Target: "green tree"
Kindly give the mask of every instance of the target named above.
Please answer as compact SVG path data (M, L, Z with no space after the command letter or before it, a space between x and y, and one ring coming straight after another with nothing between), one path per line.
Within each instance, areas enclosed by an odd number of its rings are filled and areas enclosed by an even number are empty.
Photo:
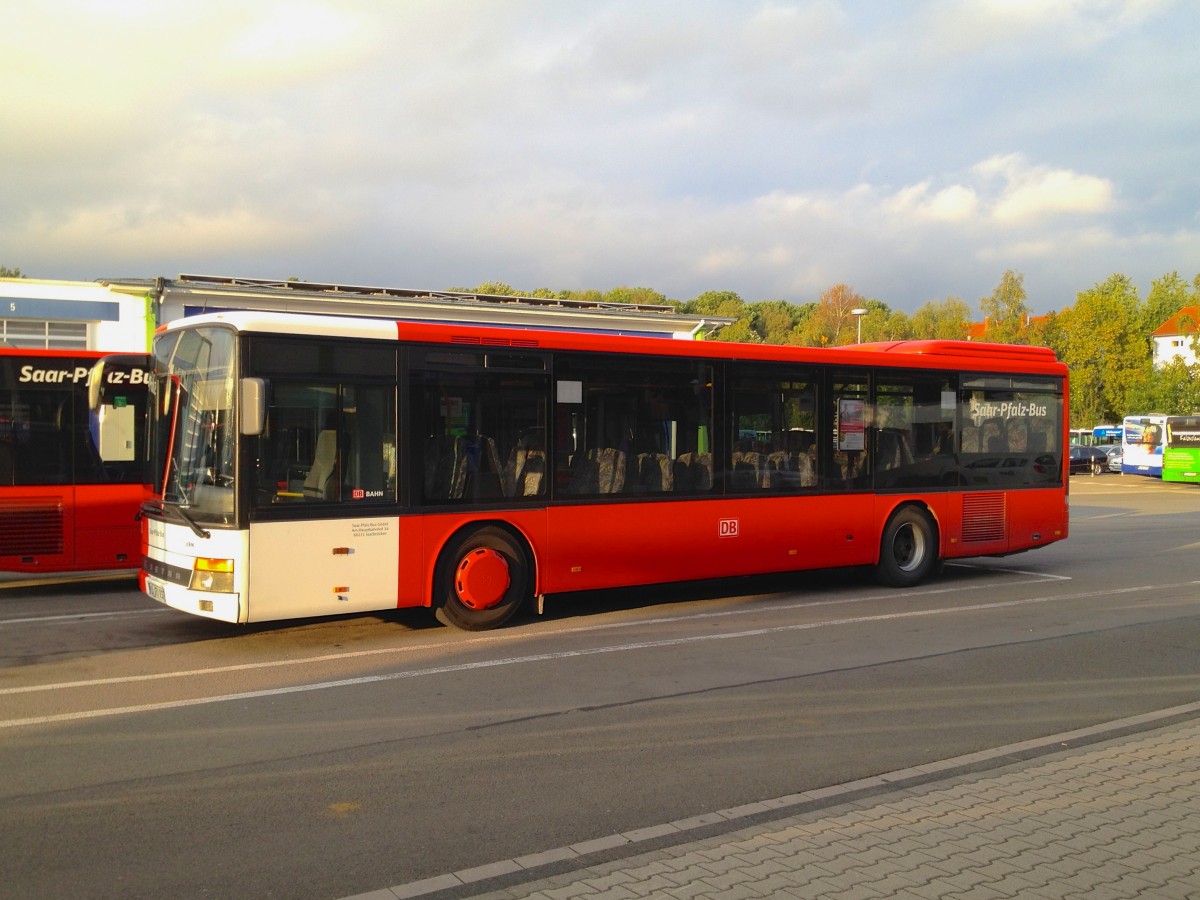
M796 315L796 323L786 342L791 345L796 345L805 346L808 323L820 305L814 300L795 307Z
M1035 321L1031 321L1027 327L1025 334L1028 345L1046 347L1052 349L1060 359L1064 359L1067 351L1068 339L1068 330L1071 319L1070 315L1071 311L1067 309L1060 313L1051 312Z
M1154 370L1150 397L1143 411L1154 411L1170 415L1190 414L1200 410L1200 366L1185 364L1181 359L1174 359L1158 369ZM1129 413L1135 411L1130 407Z
M745 343L761 343L762 339L749 317L744 317L729 325L722 328L717 333L715 339L719 341Z
M776 344L786 344L790 343L797 324L800 320L799 309L785 300L766 300L755 304L758 322L761 329L761 338L765 343Z
M485 281L484 283L478 284L472 288L451 288L451 290L460 290L464 294L493 294L499 296L520 296L521 292L509 284L506 284L502 281Z
M729 291L707 291L688 301L684 305L684 311L689 314L696 315L708 315L738 318L745 312L746 303L737 293Z
M569 290L559 291L556 296L560 299L566 299L598 304L603 303L605 299L603 293L595 289L586 289L584 290Z
M854 343L857 339L858 321L852 310L867 307L867 300L844 284L839 282L821 294L813 313L805 320L801 334L802 343L808 346L836 346ZM868 336L864 330L864 340Z
M959 298L951 296L944 300L932 300L925 303L915 311L911 318L912 337L919 339L965 340L967 336L971 316L969 305Z
M5 266L0 266L0 277L5 278L24 278L19 268L9 268Z
M861 318L861 333L863 343L874 342L904 340L912 336L911 320L907 314L898 310L893 311L885 302L876 299L865 300L856 308L868 310ZM854 321L853 325L855 330L853 340L857 341L860 322ZM861 317L854 316L855 321Z
M665 296L649 288L639 287L616 287L603 295L605 302L644 305L666 305L667 302Z
M1071 374L1071 422L1076 428L1117 421L1129 406L1127 393L1140 374L1144 374L1149 362L1149 350L1139 330L1139 303L1136 289L1125 275L1114 274L1104 282L1078 294L1066 327L1066 345L1061 355Z
M1169 319L1184 308L1197 303L1197 293L1175 270L1151 282L1151 288L1139 314L1139 330L1149 345L1151 339L1151 335Z
M680 310L690 315L727 317L737 319L736 323L723 327L717 334L715 338L719 341L761 343L761 331L756 322L756 314L753 306L747 304L738 294L728 291L710 291L702 294L684 303Z
M869 303L878 303L882 309L879 314L879 320L872 319L878 315L876 309L871 309L864 324L864 340L866 340L868 322L871 323L871 340L878 341L894 341L911 339L914 335L911 317L901 310L890 310L882 301L869 301Z
M980 307L987 323L985 334L987 340L1000 343L1024 343L1023 333L1028 317L1027 296L1023 286L1023 276L1010 269L1006 271L991 295L980 300Z

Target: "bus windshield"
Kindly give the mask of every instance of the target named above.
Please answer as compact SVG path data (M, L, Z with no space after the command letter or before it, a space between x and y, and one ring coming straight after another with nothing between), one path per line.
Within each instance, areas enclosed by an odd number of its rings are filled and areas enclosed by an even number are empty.
M156 474L155 488L165 504L179 508L187 520L215 524L231 524L234 516L236 430L233 426L234 358L235 332L221 327L202 327L163 334L154 344L155 400L160 413L152 458L162 467Z
M1166 447L1173 449L1195 449L1200 448L1200 416L1173 416L1167 418L1166 439Z

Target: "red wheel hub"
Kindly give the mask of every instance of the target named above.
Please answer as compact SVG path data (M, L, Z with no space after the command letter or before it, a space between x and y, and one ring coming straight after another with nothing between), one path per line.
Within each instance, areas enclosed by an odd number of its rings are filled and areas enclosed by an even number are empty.
M455 588L460 601L466 606L475 610L486 610L498 605L504 597L511 583L507 560L502 554L490 548L481 547L471 551L460 560L455 575Z

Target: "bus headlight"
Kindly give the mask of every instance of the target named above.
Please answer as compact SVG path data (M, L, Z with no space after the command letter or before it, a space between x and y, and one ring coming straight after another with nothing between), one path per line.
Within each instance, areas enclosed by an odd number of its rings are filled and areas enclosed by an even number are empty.
M234 592L234 561L230 559L199 558L195 560L189 586L193 590L212 592L230 593Z

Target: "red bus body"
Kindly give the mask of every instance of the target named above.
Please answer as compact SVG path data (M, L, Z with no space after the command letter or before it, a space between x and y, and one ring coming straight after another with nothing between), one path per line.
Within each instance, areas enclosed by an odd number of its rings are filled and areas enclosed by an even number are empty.
M880 494L837 494L664 503L557 505L533 511L505 513L502 519L525 536L535 557L536 595L780 572L874 565L878 562L882 529L897 507L916 502L927 508L938 524L938 556L944 559L1009 555L1069 537L1067 456L1062 453L1062 486L1041 490ZM895 355L887 361L907 367L1058 375L1064 379L1063 428L1068 433L1067 369L1045 348L948 341L907 341L851 345L834 350L692 342L647 343L647 339L607 335L563 333L543 336L553 348L664 355L724 357L732 351L740 359L775 361L786 359L829 365L831 353L846 365L879 366L881 352ZM439 552L463 529L497 517L474 509L466 514L426 514L400 520L399 607L429 606ZM456 342L452 328L398 322L402 342ZM512 340L512 329L474 329L481 344L530 346L531 342ZM669 550L663 548L663 535L670 536Z
M66 350L25 350L0 348L0 499L0 572L51 573L134 569L141 565L139 509L146 495L143 479L131 471L138 462L105 467L99 459L88 410L87 374L104 353Z

